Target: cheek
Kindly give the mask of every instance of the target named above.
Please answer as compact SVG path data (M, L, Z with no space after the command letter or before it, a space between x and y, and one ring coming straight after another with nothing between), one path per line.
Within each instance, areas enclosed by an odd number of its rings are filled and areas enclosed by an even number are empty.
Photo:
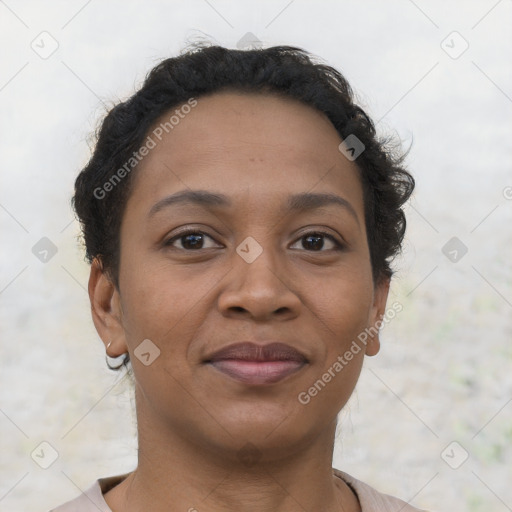
M187 341L192 338L204 319L204 304L209 298L209 294L219 279L218 272L211 275L202 274L199 280L194 269L177 268L165 262L147 259L132 265L125 265L120 274L122 290L123 325L126 331L128 344L132 349L145 338L151 339L163 352L176 354L181 349L185 350Z
M370 272L366 270L352 267L346 272L340 273L339 278L335 275L324 284L321 289L312 300L315 304L315 310L327 329L327 333L332 341L329 345L329 350L342 350L346 344L350 345L351 341L355 337L367 327L369 317L373 302L373 286Z
M172 319L168 315L174 311L173 304L169 303L162 292L166 286L156 286L157 282L150 272L145 271L144 266L136 271L125 266L124 272L120 273L120 277L123 317L123 326L129 339L127 340L130 346L144 338L148 338L157 341L163 318L167 317L167 325L172 325Z
M299 403L310 409L311 417L324 417L328 414L335 416L347 403L357 383L363 363L365 348L358 337L367 327L372 300L371 285L361 284L366 282L362 275L354 275L354 279L346 279L332 280L316 298L316 323L321 331L321 336L325 349L318 353L319 358L312 367L311 377L307 379L306 386L300 389L301 393L297 396Z

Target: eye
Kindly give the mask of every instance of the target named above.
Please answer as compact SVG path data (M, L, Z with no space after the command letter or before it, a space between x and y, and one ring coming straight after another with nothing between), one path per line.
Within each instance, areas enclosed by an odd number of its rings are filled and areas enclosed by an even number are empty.
M196 229L189 229L181 232L165 242L164 245L187 251L195 251L219 246L214 244L209 247L204 246L206 239L214 241L214 239L206 233ZM294 245L302 240L302 248L312 252L326 252L326 250L342 250L345 246L340 242L331 234L319 231L312 231L302 235ZM332 247L325 249L325 238L331 243ZM179 242L181 247L175 245Z
M345 246L340 242L332 235L324 232L318 231L312 231L302 235L296 243L302 239L302 247L313 252L327 252L322 250L324 247L324 240L328 239L330 243L334 246L329 249L334 250L342 250Z
M168 240L163 244L166 246L174 246L176 241L178 241L181 243L181 247L175 247L175 248L189 251L192 250L197 250L204 249L210 247L204 247L205 240L207 239L213 240L213 238L203 232L196 229L188 229L180 233L172 238Z

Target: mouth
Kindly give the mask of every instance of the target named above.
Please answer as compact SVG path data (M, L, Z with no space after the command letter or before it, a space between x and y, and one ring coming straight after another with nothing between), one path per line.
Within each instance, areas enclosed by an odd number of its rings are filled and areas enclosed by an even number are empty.
M308 362L305 356L291 346L281 343L270 343L263 345L257 345L251 342L243 342L230 345L208 357L205 362L216 370L233 379L248 385L266 385L276 383L297 372L305 366Z

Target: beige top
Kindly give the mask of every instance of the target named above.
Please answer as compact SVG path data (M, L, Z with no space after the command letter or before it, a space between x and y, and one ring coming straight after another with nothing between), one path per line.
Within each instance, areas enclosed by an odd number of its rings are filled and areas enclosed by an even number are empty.
M357 496L361 506L362 512L427 512L416 508L399 499L379 492L368 485L333 467L334 474L343 480L351 487ZM50 512L112 512L102 496L111 489L123 481L130 473L98 479L87 489L79 496L51 510Z

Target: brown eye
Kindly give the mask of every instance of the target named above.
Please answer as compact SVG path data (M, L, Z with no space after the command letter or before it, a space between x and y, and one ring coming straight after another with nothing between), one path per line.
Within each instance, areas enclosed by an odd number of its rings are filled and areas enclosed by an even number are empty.
M213 238L203 232L196 230L187 230L177 235L165 242L164 246L174 246L175 242L178 241L181 243L181 247L174 247L177 249L191 251L209 248L204 246L206 239L214 240Z
M302 241L302 248L312 252L326 252L321 250L325 248L325 239L327 239L335 246L326 249L329 250L338 250L343 249L343 245L333 236L327 233L314 231L305 234L300 237L299 241Z

